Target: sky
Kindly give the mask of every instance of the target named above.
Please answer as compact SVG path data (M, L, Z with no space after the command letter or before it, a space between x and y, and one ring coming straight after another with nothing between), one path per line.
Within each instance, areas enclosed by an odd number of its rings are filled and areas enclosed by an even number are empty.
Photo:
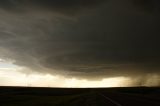
M160 27L160 7L159 9L160 1L158 0L1 0L0 3L0 76L0 86L37 86L60 87L95 87L140 86L160 86L160 45L159 41Z

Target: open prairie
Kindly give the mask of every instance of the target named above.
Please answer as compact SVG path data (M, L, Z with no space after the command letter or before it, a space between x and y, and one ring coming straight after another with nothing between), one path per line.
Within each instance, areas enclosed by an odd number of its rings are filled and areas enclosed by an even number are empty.
M143 106L141 105L148 106L160 106L160 88L158 87L151 87L153 88L145 87L136 87L106 88L55 88L35 87L0 87L0 105L3 106Z

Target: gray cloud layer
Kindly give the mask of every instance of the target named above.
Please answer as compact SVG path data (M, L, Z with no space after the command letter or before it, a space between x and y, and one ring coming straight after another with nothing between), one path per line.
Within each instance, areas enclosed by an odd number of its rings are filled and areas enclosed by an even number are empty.
M159 28L159 6L160 2L156 0L135 0L131 1L125 0L87 0L89 1L83 0L44 0L2 0L0 6L0 48L1 52L0 54L2 58L14 60L16 65L24 66L36 71L71 76L94 78L121 76L133 76L157 73L159 74L160 51L159 36L160 33Z

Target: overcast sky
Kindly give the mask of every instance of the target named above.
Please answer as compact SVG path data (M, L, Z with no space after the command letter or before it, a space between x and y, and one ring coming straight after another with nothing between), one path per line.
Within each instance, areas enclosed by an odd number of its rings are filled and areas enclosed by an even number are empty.
M47 74L55 76L57 75L67 79L75 78L79 80L98 81L107 78L124 77L132 79L137 79L136 84L134 81L133 85L145 85L149 78L154 78L155 85L160 85L160 45L159 41L160 29L160 0L1 0L0 5L0 68L5 67L10 67L11 66L6 64L6 61L20 67L26 68L20 73L37 73L46 75ZM11 70L6 70L7 73L11 73Z

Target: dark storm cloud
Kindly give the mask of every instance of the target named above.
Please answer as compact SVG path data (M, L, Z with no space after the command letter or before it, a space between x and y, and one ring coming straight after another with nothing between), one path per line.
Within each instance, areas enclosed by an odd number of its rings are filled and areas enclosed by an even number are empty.
M160 33L159 28L159 13L158 11L159 1L154 0L145 2L146 1L138 2L139 1L119 0L91 0L86 1L84 0L69 0L65 1L55 0L7 0L1 1L0 32L0 44L1 56L2 58L14 60L16 65L24 66L36 71L57 74L62 74L68 76L72 76L94 78L121 76L129 76L146 75L155 73L159 74L160 51L159 36ZM75 14L74 16L70 14Z
M83 10L85 7L85 9L89 7L93 7L106 1L108 0L1 0L0 7L1 5L1 8L16 12L26 12L26 9L32 9L32 10L36 9L36 8L40 10L41 9L50 11L63 12L63 14L75 14L76 11Z

